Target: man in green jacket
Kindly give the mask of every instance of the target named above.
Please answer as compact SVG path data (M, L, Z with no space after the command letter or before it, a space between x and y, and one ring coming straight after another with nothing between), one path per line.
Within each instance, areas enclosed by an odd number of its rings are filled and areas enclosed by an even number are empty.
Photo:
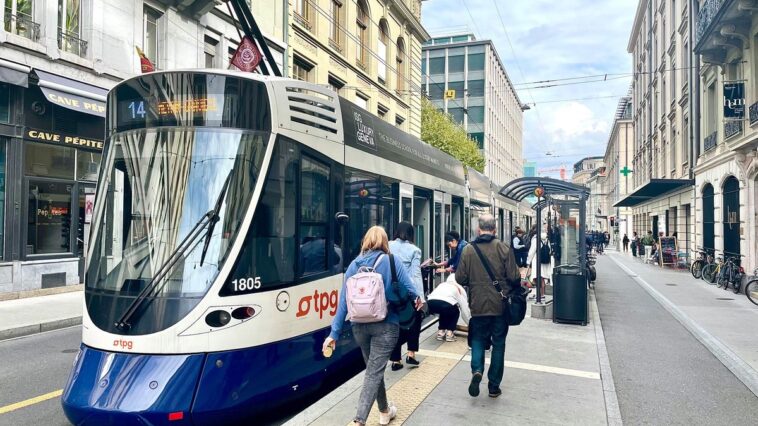
M497 292L482 262L473 246L478 247L504 292L505 296L520 288L520 276L513 251L510 246L495 237L496 225L495 219L490 213L479 217L478 238L464 249L455 275L456 282L469 287L471 319L469 323L469 332L471 336L472 355L471 360L472 377L468 391L473 398L479 395L479 385L482 379L485 363L485 347L489 341L492 346L491 362L488 372L488 380L489 396L495 398L502 394L500 387L504 371L504 362L505 342L508 330L508 324L503 311L503 296Z

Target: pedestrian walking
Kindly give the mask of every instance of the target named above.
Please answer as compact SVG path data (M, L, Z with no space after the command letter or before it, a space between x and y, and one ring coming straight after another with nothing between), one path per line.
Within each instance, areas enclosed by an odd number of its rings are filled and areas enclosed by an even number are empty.
M387 256L390 252L387 234L382 227L374 226L367 231L361 244L361 253L349 266L345 274L345 281L341 290L336 314L332 322L330 335L325 339L322 349L326 356L330 356L342 331L343 325L347 318L351 321L353 336L360 348L366 365L365 375L354 420L354 425L365 425L372 405L376 400L379 410L379 424L386 425L397 415L397 407L387 400L384 378L384 372L391 353L399 337L399 319L397 314L387 307L392 300L392 273L389 261L394 261L398 281L408 292L416 297L416 309L420 309L422 305L420 297L411 278L398 258ZM359 312L357 300L350 299L351 318L348 318L347 285L356 286L359 279L361 284L370 287L377 274L381 277L381 285L378 289L370 288L369 291L360 292L361 302L370 294L375 298L370 305L361 306L372 306L371 313L377 319L366 320L367 314L364 309L360 310L361 315L358 319L351 314ZM350 297L358 298L355 291ZM384 298L385 302L383 306L380 297Z
M633 232L633 235L631 241L631 248L633 257L637 257L637 255L639 247L639 240L637 232Z
M649 254L651 252L652 246L655 241L652 231L653 230L648 230L646 235L641 239L641 243L642 247L641 256L644 256L646 252L647 253Z
M627 234L625 233L622 240L623 250L624 252L628 252L629 244L630 240Z
M472 378L468 390L470 396L475 397L479 395L485 364L485 347L490 343L492 348L488 373L488 384L489 396L494 398L503 394L500 388L504 371L504 357L508 327L508 322L503 309L503 296L496 289L484 265L485 261L498 283L499 282L506 297L516 291L521 291L518 270L512 249L506 244L496 238L496 223L493 215L485 214L479 217L478 238L463 251L459 267L456 273L456 282L464 286L468 286L470 290L470 301L471 319L469 323L472 350L471 365Z
M545 296L545 289L546 283L552 276L553 265L552 262L552 257L550 254L550 244L547 237L547 233L543 232L541 236L541 243L540 252L537 254L537 249L536 236L533 238L531 243L527 261L530 265L530 276L534 284L541 286L541 294ZM536 274L537 268L541 268L541 283L536 283ZM534 298L533 294L530 298Z
M407 222L400 222L397 226L393 237L393 241L389 242L389 248L394 257L401 261L407 273L412 280L417 293L423 302L423 288L420 265L421 261L421 249L415 245L414 232L413 226ZM415 320L408 330L400 329L400 336L390 357L391 367L394 372L405 367L401 361L401 351L403 343L407 343L407 351L406 362L409 367L418 367L419 361L415 359L415 354L419 349L420 330L423 317L423 313L417 311Z
M519 268L524 268L527 266L526 261L526 255L527 255L525 242L524 241L524 232L520 229L515 230L515 235L512 241L512 247L516 258L516 262Z
M456 340L454 333L460 316L466 324L469 324L471 315L470 313L467 294L464 288L455 281L455 274L451 274L446 281L440 283L428 297L428 308L430 313L439 315L437 340L451 342Z

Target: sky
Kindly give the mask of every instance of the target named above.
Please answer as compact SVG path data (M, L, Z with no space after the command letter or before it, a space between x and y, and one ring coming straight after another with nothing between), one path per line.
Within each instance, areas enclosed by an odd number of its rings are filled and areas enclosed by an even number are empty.
M638 0L427 0L422 3L422 23L432 36L453 31L473 32L478 40L491 39L522 102L529 105L531 109L524 112L523 157L536 163L538 168L558 168L565 164L569 178L575 162L587 156L604 155L619 98L627 94L631 80L631 55L626 51ZM539 81L591 76L602 75L598 77L530 84L523 84ZM541 175L558 177L558 172L544 171ZM556 87L538 88L533 86L562 84ZM605 80L587 84L587 80Z

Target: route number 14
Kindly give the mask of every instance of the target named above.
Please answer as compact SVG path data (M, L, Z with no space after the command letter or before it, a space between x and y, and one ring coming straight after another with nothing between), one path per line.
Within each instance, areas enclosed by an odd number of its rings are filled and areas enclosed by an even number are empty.
M235 279L231 281L233 288L233 292L239 292L250 291L260 289L261 285L261 277L250 277L246 278Z

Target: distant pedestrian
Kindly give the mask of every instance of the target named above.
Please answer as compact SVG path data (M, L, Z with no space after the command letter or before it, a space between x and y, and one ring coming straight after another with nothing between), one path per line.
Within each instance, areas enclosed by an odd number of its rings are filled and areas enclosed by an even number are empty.
M545 296L545 290L546 282L551 279L553 270L552 257L550 253L551 247L547 237L547 233L543 232L541 236L540 249L538 254L537 249L536 235L533 237L527 261L530 266L530 275L531 279L535 285L540 285L542 295ZM536 274L537 268L540 268L541 274L541 283L537 283L536 278Z
M386 425L397 415L397 407L388 401L384 381L384 372L391 353L398 339L399 333L399 316L391 309L387 309L383 320L376 322L351 322L353 337L360 347L366 366L363 384L354 421L354 425L365 425L372 406L376 400L379 410L379 424ZM330 335L325 339L322 348L324 354L331 353L336 347L336 341L341 334L348 311L346 293L346 283L360 271L373 270L381 275L388 304L391 300L392 291L392 276L390 264L388 236L381 226L372 226L366 233L361 244L361 253L349 266L345 274L345 281L339 294L339 301L336 314L332 322ZM399 258L394 258L396 272L399 284L405 287L410 294L417 298L416 308L421 309L420 297L411 278L407 273Z
M478 238L466 248L462 254L461 261L455 277L457 282L470 288L470 306L472 318L469 323L472 350L471 365L472 376L468 391L473 398L479 395L479 387L485 367L485 347L491 343L492 349L488 374L488 384L489 396L495 398L502 394L500 387L504 371L505 343L508 331L508 323L503 311L503 296L497 291L484 266L485 261L507 296L515 291L521 291L518 269L512 249L507 245L496 238L496 223L493 215L485 214L479 217Z
M630 240L627 234L625 233L622 240L623 247L623 251L625 252L628 252L629 244Z
M631 248L633 257L637 257L639 242L639 240L637 232L633 232L633 235L631 241Z
M524 268L527 266L526 261L526 254L527 256L526 245L524 239L524 233L521 229L517 229L514 237L512 241L512 246L516 260L517 264L520 268Z
M420 265L421 259L421 249L414 244L414 228L409 222L400 222L396 228L393 241L389 242L390 251L403 265L413 282L416 289L416 294L420 295L423 302L423 288ZM415 354L419 349L420 331L424 313L417 311L415 320L408 330L401 329L400 336L390 357L392 371L402 370L401 353L402 345L407 342L407 350L406 363L411 367L419 366L419 361L415 359Z

